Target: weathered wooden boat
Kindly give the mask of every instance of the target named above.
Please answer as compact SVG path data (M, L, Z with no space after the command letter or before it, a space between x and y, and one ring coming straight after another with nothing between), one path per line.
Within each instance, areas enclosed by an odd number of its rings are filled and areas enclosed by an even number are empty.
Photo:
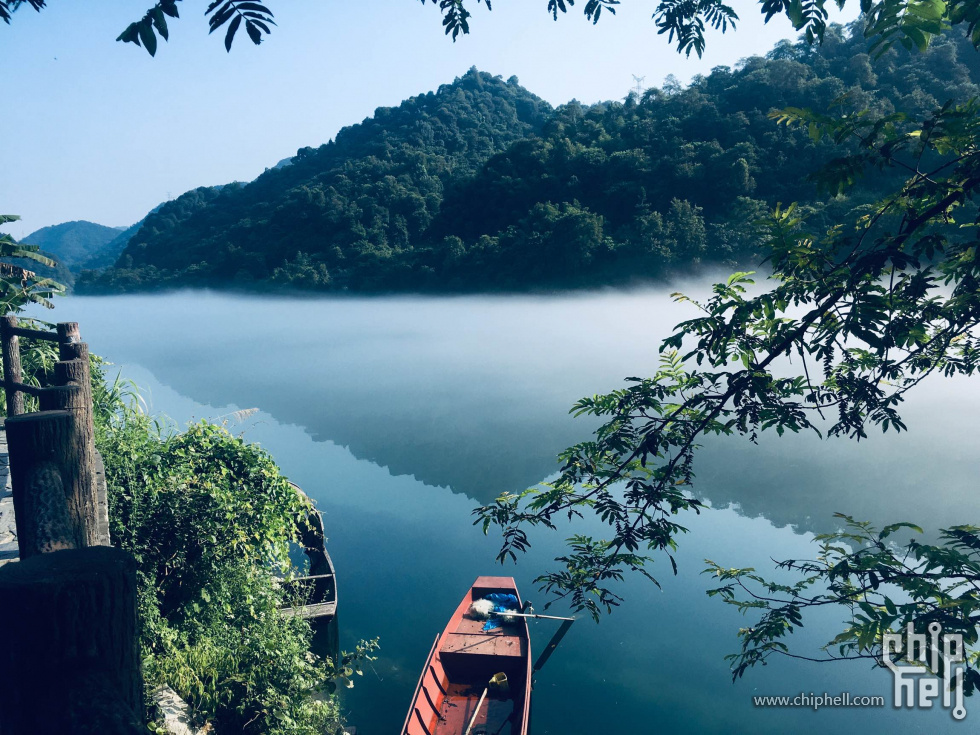
M310 650L320 656L335 659L339 653L339 627L337 619L338 601L338 591L335 569L331 558L325 547L325 537L321 514L311 505L305 523L301 527L301 547L309 562L309 575L292 579L286 584L292 595L303 603L294 607L280 609L284 615L299 615L309 621L313 632ZM297 486L290 482L299 494L304 492Z
M308 620L313 632L310 649L314 653L322 657L336 658L339 652L339 631L337 621L337 583L332 561L324 548L323 552L328 572L296 578L287 583L292 593L305 602L299 606L280 609L285 616L298 615Z
M442 634L437 637L425 665L402 731L402 735L464 735L471 726L470 735L526 735L529 721L531 686L531 651L526 619L522 617L491 630L484 630L485 621L470 613L471 604L493 593L513 594L521 602L514 579L510 577L480 576L466 593ZM490 686L490 680L501 672L506 676L506 687Z

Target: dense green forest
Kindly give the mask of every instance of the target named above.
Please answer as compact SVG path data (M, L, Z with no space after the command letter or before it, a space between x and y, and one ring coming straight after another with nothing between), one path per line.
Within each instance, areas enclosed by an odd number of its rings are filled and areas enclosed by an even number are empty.
M96 269L105 268L113 265L131 239L139 231L143 220L121 231L117 229L117 233L115 237L101 246L90 251L85 259L79 262L77 267L70 266L73 271L88 269Z
M637 282L712 263L752 262L762 246L754 222L775 203L798 201L816 223L838 223L895 182L884 175L839 197L820 192L806 176L838 153L829 140L813 140L803 131L776 125L768 113L786 107L868 109L884 115L898 109L915 115L980 93L977 56L959 30L937 39L926 53L910 53L897 46L872 62L860 28L834 26L820 47L783 42L767 54L696 77L686 89L673 82L622 101L585 106L573 101L555 110L517 83L472 70L454 82L345 129L324 147L300 150L291 165L267 171L254 182L190 191L147 217L112 269L82 273L79 291L127 291L186 285L364 291L444 291L517 290Z

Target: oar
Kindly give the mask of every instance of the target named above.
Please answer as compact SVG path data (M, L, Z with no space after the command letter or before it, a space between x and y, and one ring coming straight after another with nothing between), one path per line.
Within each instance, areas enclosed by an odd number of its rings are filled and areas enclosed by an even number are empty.
M573 621L577 618L571 617L565 617L545 615L529 613L520 613L508 611L501 612L494 612L493 615L500 617L506 616L528 618L544 619L568 621Z
M563 621L562 624L538 659L533 668L534 673L538 671L543 667L567 632L575 620L575 617L566 617L506 611L492 614L499 617L508 616L526 618L557 620Z
M487 685L484 689L478 702L477 706L463 735L469 735L474 725L478 715L482 707L484 701L491 687L500 687L504 686L507 680L506 674L502 672L497 672L489 681Z
M470 721L465 731L464 735L469 735L474 725L485 698L489 690L489 685L483 691Z

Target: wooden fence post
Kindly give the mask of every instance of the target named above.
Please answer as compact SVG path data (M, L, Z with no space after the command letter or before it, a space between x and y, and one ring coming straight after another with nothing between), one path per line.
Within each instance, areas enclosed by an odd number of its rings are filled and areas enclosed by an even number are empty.
M5 631L0 653L0 731L5 735L36 735L40 733L68 733L90 735L146 735L138 640L136 566L131 554L113 547L98 547L45 553L0 568L0 630Z
M0 342L2 346L3 369L4 379L8 385L22 382L19 339L15 334L11 334L10 330L17 327L18 321L15 316L5 316L0 319ZM6 396L7 417L18 415L24 413L24 400L22 392L7 389Z
M81 548L98 544L93 465L84 430L79 424L77 413L68 408L82 398L79 386L63 386L44 393L44 401L57 396L67 410L49 410L6 418L8 449L13 460L10 467L20 558L25 559L33 555L68 548Z
M92 392L89 349L85 342L59 342L59 350L60 362L55 365L55 382L60 385L79 384L85 393L85 403L87 430L92 434L94 447L94 407ZM107 545L111 543L109 532L107 492L104 463L98 451L94 450L95 489L97 505L97 533L100 545Z
M95 511L95 545L110 545L107 492L104 464L94 444L94 412L88 346L84 343L78 342L69 344L61 343L60 348L61 361L54 364L54 381L57 386L78 386L81 390L81 399L69 406L55 405L58 394L52 392L52 409L67 408L75 413L80 429L84 431L86 451L84 459L85 467L92 469L92 491L96 506ZM42 408L48 407L46 396L41 397Z
M79 324L75 322L61 322L56 325L58 336L58 340L60 344L68 344L80 342Z
M80 359L86 361L86 370L88 370L89 352L87 343L81 342L59 342L59 359L64 361Z

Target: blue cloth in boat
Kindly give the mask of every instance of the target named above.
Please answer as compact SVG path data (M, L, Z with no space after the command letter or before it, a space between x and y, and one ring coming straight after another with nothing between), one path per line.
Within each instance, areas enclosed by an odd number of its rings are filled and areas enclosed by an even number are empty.
M490 614L489 618L483 626L483 631L488 631L502 626L498 616L503 613L520 611L520 605L516 596L508 593L490 593L485 596L485 599L493 603L493 609Z

